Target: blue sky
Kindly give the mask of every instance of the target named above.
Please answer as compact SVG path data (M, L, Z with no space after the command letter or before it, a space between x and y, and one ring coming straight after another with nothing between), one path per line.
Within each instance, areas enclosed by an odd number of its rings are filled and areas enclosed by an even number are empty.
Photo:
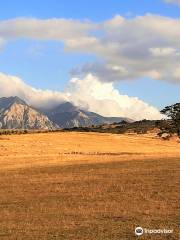
M7 42L0 54L0 72L7 74L18 76L33 87L44 89L49 89L63 91L66 87L70 78L70 72L72 68L80 66L87 62L94 62L98 57L93 54L88 54L80 52L73 53L64 51L64 46L62 42L58 41L43 41L35 39L15 39ZM94 22L102 22L112 18L116 15L120 15L128 19L138 16L142 16L148 13L170 17L174 19L179 19L180 7L172 4L167 4L161 0L150 1L148 0L128 0L124 1L110 0L105 1L99 0L75 0L38 0L25 1L15 0L13 1L7 0L1 2L1 11L0 20L5 20L19 17L48 19L55 18L76 19L80 20L84 19L88 19ZM179 101L180 84L162 80L155 80L145 77L140 77L135 80L124 80L114 83L120 92L129 96L135 96L159 108Z
M109 0L105 1L101 0L95 1L97 0L75 0L77 1L69 0L38 0L40 1L33 0L24 2L24 4L22 0L17 0L11 1L11 0L1 1L1 10L2 8L0 19L5 19L17 17L21 16L30 17L48 18L53 17L57 17L74 18L78 19L87 18L97 21L102 21L106 19L110 18L117 14L125 16L130 14L128 13L132 13L132 15L143 15L149 12L155 14L161 14L167 16L175 17L179 17L179 9L174 5L166 4L161 0L156 0L152 1L148 0L137 0L139 1L131 0L121 1L113 0Z

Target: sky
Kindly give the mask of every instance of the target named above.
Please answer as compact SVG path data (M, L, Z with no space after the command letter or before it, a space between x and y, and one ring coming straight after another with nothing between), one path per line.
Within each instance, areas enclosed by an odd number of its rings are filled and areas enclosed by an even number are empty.
M60 102L67 100L90 110L108 116L124 116L136 119L160 119L159 109L179 101L180 83L180 9L180 0L128 0L124 1L110 0L105 1L99 0L41 0L37 1L33 0L22 3L22 0L6 1L1 2L0 29L0 96L18 95L23 98L29 103L38 107L56 105Z

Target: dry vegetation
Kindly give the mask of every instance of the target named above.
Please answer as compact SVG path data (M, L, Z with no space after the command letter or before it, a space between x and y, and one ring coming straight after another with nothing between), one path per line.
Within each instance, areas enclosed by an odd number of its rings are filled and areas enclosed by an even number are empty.
M69 132L71 133L46 133L0 136L0 239L17 240L61 239L74 240L118 240L135 239L134 232L135 225L150 228L164 228L174 229L174 233L170 235L145 235L139 239L180 239L179 230L180 220L179 195L180 145L179 140L175 138L169 141L164 141L152 135L125 135Z

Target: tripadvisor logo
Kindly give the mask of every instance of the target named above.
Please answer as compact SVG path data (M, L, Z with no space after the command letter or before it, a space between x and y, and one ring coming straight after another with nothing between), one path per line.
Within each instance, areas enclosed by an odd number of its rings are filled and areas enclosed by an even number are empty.
M143 231L144 232L142 227L136 227L135 230L135 235L139 236L143 235Z
M136 236L140 236L144 234L171 234L173 233L173 229L149 229L140 227L136 227L135 230L135 234Z

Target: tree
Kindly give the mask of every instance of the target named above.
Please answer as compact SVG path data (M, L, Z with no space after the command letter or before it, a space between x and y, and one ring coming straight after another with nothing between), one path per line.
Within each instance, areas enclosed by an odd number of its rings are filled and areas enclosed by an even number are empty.
M170 126L170 131L173 132L177 133L177 134L180 138L180 103L176 103L176 104L169 106L165 107L162 111L161 109L161 113L167 116L170 121L171 125L170 123L171 128Z

